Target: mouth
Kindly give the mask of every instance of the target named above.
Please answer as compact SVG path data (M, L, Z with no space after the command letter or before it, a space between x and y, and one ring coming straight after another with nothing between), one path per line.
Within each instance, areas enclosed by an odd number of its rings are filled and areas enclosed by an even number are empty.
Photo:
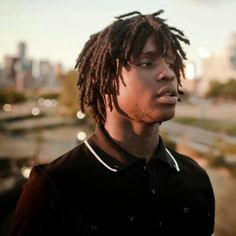
M167 104L174 105L176 104L178 100L177 91L174 87L164 87L158 91L157 96L158 101L163 104Z
M173 87L164 87L160 89L157 94L157 97L165 96L169 96L173 97L177 96L177 90Z

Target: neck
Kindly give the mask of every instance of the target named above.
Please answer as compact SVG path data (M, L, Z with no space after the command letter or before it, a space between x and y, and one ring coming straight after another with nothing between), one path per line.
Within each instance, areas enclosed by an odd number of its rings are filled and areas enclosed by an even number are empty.
M114 120L113 118L112 122L106 121L105 128L113 140L118 143L121 147L133 155L140 158L145 158L147 161L151 159L155 152L158 145L159 139L159 124L146 124L138 122L134 122L129 120Z

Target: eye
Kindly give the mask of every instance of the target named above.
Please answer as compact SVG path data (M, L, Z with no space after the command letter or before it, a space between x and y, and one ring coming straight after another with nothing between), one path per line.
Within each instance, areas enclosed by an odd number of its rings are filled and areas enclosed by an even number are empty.
M138 63L137 66L144 68L148 68L152 66L154 64L151 62L145 62L141 63Z

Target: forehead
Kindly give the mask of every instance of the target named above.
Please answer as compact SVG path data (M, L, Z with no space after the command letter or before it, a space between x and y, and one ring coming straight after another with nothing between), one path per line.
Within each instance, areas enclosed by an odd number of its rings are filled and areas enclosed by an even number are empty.
M173 59L175 58L175 55L172 48L169 46L167 46L167 43L161 40L153 34L151 34L147 39L141 51L140 52L136 57L137 58L145 56L160 56L169 57Z
M144 46L141 53L145 53L151 51L158 52L158 46L154 37L155 36L150 35L152 36L149 36L145 44L144 45Z

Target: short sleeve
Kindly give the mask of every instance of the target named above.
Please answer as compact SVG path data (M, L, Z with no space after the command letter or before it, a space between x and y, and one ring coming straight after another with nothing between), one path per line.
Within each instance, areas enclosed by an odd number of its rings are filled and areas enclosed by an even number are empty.
M16 209L15 213L13 226L12 231L12 236L43 235L59 235L56 231L60 232L59 226L62 224L59 200L59 196L53 183L47 174L43 170L38 167L34 167L31 172L29 180L23 186L22 192L18 203Z

